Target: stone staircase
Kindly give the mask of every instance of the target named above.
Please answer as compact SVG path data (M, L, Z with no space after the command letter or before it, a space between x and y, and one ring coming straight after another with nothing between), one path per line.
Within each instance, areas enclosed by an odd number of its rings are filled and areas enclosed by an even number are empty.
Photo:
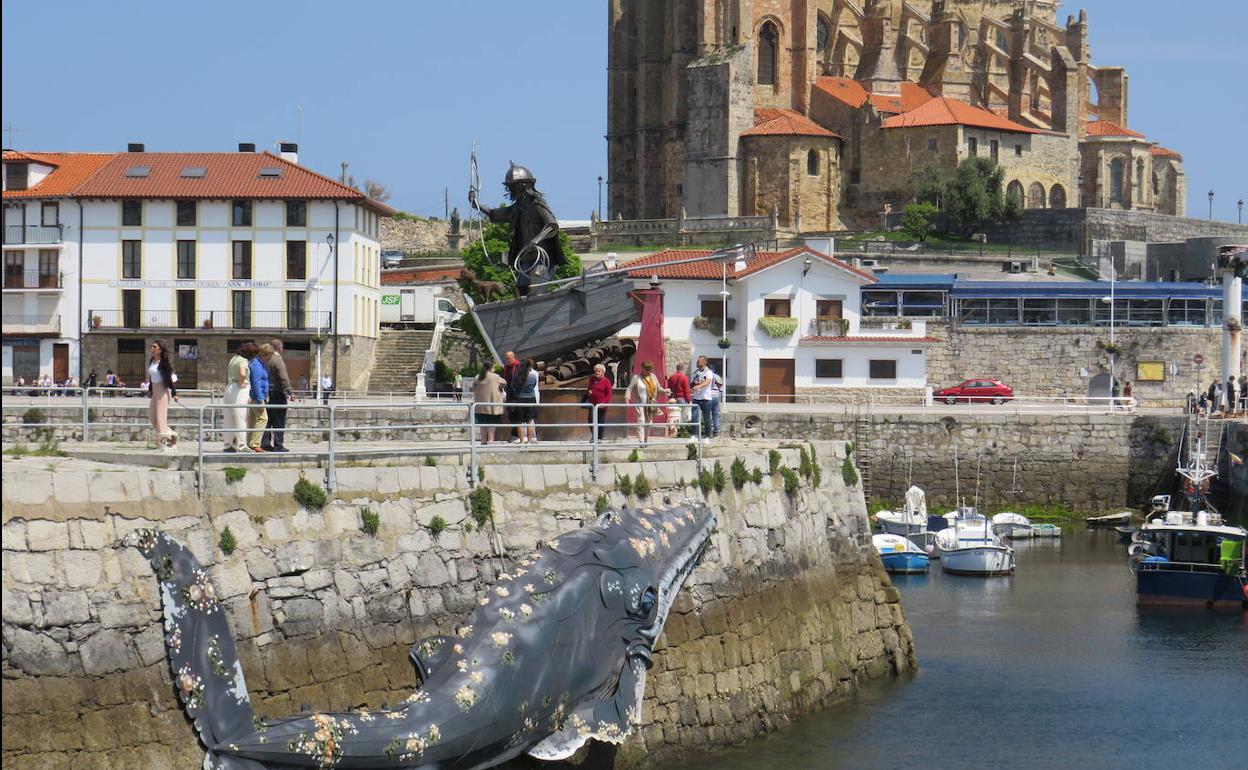
M423 368L425 355L431 345L433 329L383 329L375 351L375 363L369 379L368 390L374 392L414 393L417 382L417 376Z

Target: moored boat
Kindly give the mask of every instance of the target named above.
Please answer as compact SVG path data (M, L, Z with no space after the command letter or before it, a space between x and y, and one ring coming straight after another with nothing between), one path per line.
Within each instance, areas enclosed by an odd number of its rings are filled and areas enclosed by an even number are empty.
M1033 536L1033 530L1030 520L1020 514L1009 512L1002 512L993 516L991 520L994 528L1001 536L1012 539L1025 539Z
M1031 525L1032 533L1032 538L1061 538L1062 531L1059 526L1049 523L1038 523Z
M1113 527L1123 525L1128 525L1133 515L1133 511L1125 511L1117 513L1097 516L1084 517L1085 525L1091 528L1108 527Z
M907 490L904 508L898 511L883 510L876 513L876 520L882 531L887 534L907 536L925 531L927 527L927 510L925 493L916 486L912 486Z
M1014 570L1014 552L993 529L992 524L984 519L955 520L954 525L938 533L936 537L936 545L939 550L942 570L954 574L986 576L1003 576L1012 574Z
M929 556L915 544L905 537L891 534L878 534L873 536L872 542L881 559L886 571L896 574L918 574L928 572L930 565Z

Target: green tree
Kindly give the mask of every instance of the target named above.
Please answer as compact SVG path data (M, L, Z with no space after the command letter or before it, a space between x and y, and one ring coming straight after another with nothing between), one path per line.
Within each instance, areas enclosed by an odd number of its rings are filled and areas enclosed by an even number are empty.
M946 212L952 230L963 235L969 235L979 230L987 222L1001 218L1004 211L1003 187L1004 171L996 162L988 158L975 157L964 160L959 166L947 189Z
M948 181L948 175L945 169L935 164L930 164L913 171L908 184L908 192L916 202L932 204L939 207L945 198Z
M926 240L932 227L932 222L939 210L931 203L921 202L906 205L901 221L902 230L915 239L921 242Z

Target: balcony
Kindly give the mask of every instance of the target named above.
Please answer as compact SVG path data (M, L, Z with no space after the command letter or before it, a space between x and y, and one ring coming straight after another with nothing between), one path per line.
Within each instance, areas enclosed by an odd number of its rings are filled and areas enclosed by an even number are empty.
M6 337L58 337L60 332L61 315L3 315L0 321L2 325L2 334Z
M205 310L189 311L167 310L90 310L87 315L91 331L165 330L188 331L197 330L206 332L221 331L255 330L289 332L323 332L331 327L332 312L253 311L242 313L224 310Z
M3 287L4 291L50 290L54 292L63 289L63 274L58 272L50 273L39 270L6 270Z
M63 229L61 225L48 226L44 225L4 225L3 245L7 246L22 245L57 245L63 243Z
M823 337L846 338L860 337L883 338L896 338L903 341L910 338L925 338L927 334L927 324L925 320L898 318L885 319L864 317L859 319L858 327L851 331L849 319L825 317L817 317L810 321L807 333L809 337Z

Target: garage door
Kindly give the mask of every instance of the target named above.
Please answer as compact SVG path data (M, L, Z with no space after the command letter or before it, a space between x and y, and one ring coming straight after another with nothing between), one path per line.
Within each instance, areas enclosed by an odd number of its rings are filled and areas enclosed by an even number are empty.
M759 364L760 368L759 388L760 398L767 401L782 403L793 403L795 394L795 361L788 359L761 359Z

